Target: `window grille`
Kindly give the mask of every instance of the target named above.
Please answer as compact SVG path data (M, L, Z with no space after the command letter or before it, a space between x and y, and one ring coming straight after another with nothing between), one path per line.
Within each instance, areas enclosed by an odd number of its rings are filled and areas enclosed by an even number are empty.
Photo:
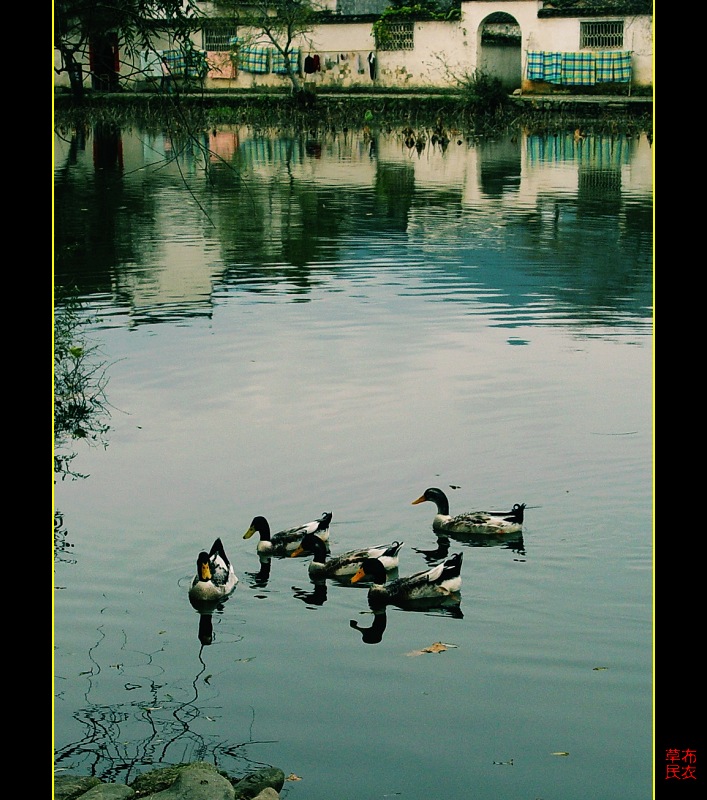
M580 22L580 48L597 49L622 48L624 37L624 25L623 21L603 21L599 22Z
M386 22L381 31L379 31L376 37L376 46L378 50L390 51L401 50L414 50L414 22Z
M620 170L585 170L580 168L578 175L578 188L581 193L588 194L595 190L601 190L602 193L610 192L618 197L620 193L622 185L622 178Z
M232 50L230 40L237 36L237 26L228 20L215 20L205 20L202 30L202 49L206 51L215 52L223 52Z

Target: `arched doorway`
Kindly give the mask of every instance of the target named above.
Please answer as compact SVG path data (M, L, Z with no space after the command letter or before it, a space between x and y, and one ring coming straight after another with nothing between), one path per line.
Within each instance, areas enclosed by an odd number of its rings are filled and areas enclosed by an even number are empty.
M522 41L521 28L513 16L504 12L494 12L485 18L479 27L478 55L477 66L478 70L488 75L499 79L506 90L510 92L521 87L522 75Z

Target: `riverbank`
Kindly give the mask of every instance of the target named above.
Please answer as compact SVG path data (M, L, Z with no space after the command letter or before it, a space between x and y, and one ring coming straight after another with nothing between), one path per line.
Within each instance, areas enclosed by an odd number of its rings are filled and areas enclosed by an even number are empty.
M174 93L88 93L79 103L68 93L55 93L54 107L56 124L104 121L119 124L134 122L148 126L166 120L174 123L176 110L185 124L206 128L221 124L243 124L264 127L275 126L306 130L341 130L365 126L387 131L409 126L416 130L442 128L470 135L489 135L520 129L540 133L581 129L587 133L653 133L653 100L651 96L567 94L547 95L509 95L490 102L458 92L413 93L391 92L325 92L297 97L286 93L250 92Z
M96 777L59 774L54 776L54 800L120 800L132 798L158 798L162 800L278 800L286 778L284 772L277 768L266 768L249 774L239 779L232 778L207 762L195 762L167 767L157 767L141 775L129 784L105 782ZM289 780L294 780L296 776L290 776Z

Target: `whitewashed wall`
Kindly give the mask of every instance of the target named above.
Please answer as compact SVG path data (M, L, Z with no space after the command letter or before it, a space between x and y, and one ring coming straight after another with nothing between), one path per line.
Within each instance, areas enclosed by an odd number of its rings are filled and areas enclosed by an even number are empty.
M541 0L468 0L462 3L462 20L449 22L415 22L415 48L411 51L380 51L375 54L377 59L376 80L371 81L367 55L375 50L371 23L332 23L318 26L299 42L304 55L318 53L322 62L322 71L305 77L315 88L365 86L375 85L381 88L452 88L457 78L472 74L479 67L512 85L514 73L520 77L525 67L526 50L574 51L579 49L580 20L576 18L539 19L537 15L542 5ZM633 85L651 86L653 81L653 52L652 19L647 16L626 18L625 48L632 51ZM521 31L520 49L481 46L481 32L484 20L498 10L515 17ZM289 87L287 76L249 73L239 69L236 77L227 79L208 77L205 83L206 89L230 89L260 87ZM69 86L68 75L55 76L55 86ZM123 77L129 76L132 70L127 65L120 70ZM194 45L201 48L201 34L195 34ZM170 43L165 40L163 47L169 49ZM60 57L55 53L56 64Z

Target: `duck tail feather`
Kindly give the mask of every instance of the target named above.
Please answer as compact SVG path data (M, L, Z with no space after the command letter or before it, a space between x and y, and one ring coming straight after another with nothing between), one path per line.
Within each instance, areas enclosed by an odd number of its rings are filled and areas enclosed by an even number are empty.
M220 537L215 540L213 544L210 552L209 557L216 555L220 556L226 563L229 563L228 559L225 552Z

